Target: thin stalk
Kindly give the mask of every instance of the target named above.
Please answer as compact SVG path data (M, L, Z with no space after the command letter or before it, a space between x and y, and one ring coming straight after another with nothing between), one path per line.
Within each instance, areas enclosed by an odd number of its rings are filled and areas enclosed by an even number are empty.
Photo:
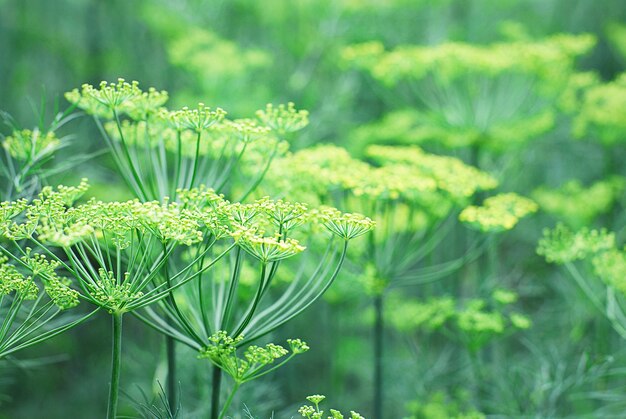
M107 419L115 419L117 410L121 365L122 324L122 313L114 313L112 316L112 335L113 333L112 348L111 377L109 397Z
M278 151L278 142L275 147L266 164L261 173L239 200L240 201L244 201L259 185L263 180L265 176L269 170L272 162L276 156Z
M383 335L384 329L383 306L383 294L377 294L374 300L375 317L374 334L374 418L383 418L383 405Z
M242 248L238 247L235 260L235 264L228 293L226 304L224 309L224 313L221 320L221 327L225 330L227 329L233 307L233 301L237 292L237 288L239 275L239 271L241 259L241 249Z
M250 322L261 299L266 275L267 263L263 262L261 266L260 280L258 289L254 299L245 317L237 328L233 336L239 336Z
M197 174L198 163L199 159L200 149L201 135L202 131L200 129L197 134L195 153L192 171L191 178L189 185L189 188L193 188L194 184Z
M222 377L222 373L221 369L217 366L213 366L212 381L211 411L210 415L210 419L219 419L223 416L220 415L219 405L220 393Z
M168 400L172 406L177 406L177 394L176 359L176 342L172 336L167 335L165 336L166 344L167 374L167 390ZM163 267L165 276L169 288L169 276L168 263L165 263ZM170 289L168 297L171 304L175 304L173 292ZM163 243L163 250L164 254L167 254L167 248L165 243Z
M219 416L219 419L220 419L224 418L232 402L234 397L240 386L240 384L236 382L228 398L225 403L221 412Z
M177 132L177 152L175 165L174 172L175 179L173 185L172 184L173 189L171 193L173 199L176 199L177 193L177 188L179 188L180 177L182 164L182 143L181 132L179 129Z

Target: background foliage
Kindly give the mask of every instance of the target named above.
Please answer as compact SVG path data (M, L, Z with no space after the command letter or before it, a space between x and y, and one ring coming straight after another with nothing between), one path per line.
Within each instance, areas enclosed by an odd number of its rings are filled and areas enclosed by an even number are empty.
M575 417L617 415L626 409L625 347L605 304L606 283L592 265L575 267L600 303L600 308L566 269L549 263L535 251L543 229L561 222L573 229L604 227L615 232L616 249L624 244L624 168L626 129L626 11L621 0L410 0L306 0L302 1L114 0L0 0L0 105L22 129L49 125L55 109L69 107L62 94L86 82L93 84L122 77L169 91L174 107L201 102L227 109L230 117L247 117L268 103L294 102L310 112L311 125L290 145L293 152L328 142L347 149L356 158L368 159L368 144L419 145L428 152L457 157L493 175L501 184L496 192L513 192L535 199L540 211L505 233L483 236L457 223L420 266L434 266L462 254L476 236L485 240L485 252L431 282L421 281L386 291L383 363L384 418L429 418L491 416ZM235 402L242 413L244 402L257 417L290 417L305 395L322 392L341 410L358 409L365 417L372 418L374 313L372 302L379 291L356 264L347 267L324 300L273 336L278 342L297 335L313 348L289 366L243 390ZM1 418L29 418L45 409L48 418L85 417L104 409L105 380L109 351L106 318L98 317L80 327L1 363ZM80 117L59 128L58 136L72 134L55 161L72 163L55 180L68 183L87 176L93 185L92 195L106 200L130 197L92 124ZM150 400L158 391L157 381L163 382L163 338L130 319L126 327L123 412L137 416L134 400L141 400L140 387ZM190 351L180 350L181 402L190 418L209 395L208 367ZM82 163L73 157L94 153L103 164ZM480 191L470 200L479 205L489 194ZM563 41L565 34L578 41Z

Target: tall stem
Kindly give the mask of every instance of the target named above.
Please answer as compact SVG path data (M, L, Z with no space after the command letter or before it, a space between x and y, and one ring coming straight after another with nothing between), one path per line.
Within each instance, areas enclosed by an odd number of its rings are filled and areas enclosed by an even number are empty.
M211 410L210 419L219 419L220 410L219 405L220 393L222 376L222 372L220 368L216 366L213 366L212 385Z
M375 317L374 340L374 418L383 418L383 404L383 333L384 329L383 308L383 296L382 293L377 295L374 300Z
M178 405L177 376L176 371L176 354L175 339L168 335L165 337L166 341L167 363L168 370L167 375L167 383L168 401L170 406L174 411Z
M114 313L112 316L112 335L113 333L112 349L111 376L107 419L115 419L117 410L121 365L122 324L122 313Z

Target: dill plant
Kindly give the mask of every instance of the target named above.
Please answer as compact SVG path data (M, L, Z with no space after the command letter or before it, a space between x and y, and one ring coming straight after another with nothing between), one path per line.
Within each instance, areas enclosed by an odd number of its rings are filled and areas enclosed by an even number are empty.
M477 237L465 252L439 264L431 264L429 259L435 250L444 243L457 218L484 228L488 233L511 229L520 219L536 210L536 203L514 194L502 194L490 198L480 207L469 205L473 196L479 192L495 188L498 182L490 175L464 163L459 159L431 154L415 146L393 146L371 145L364 151L370 163L352 157L345 149L330 145L323 145L300 151L279 160L274 166L268 180L277 191L322 205L332 205L342 209L370 214L379 224L354 259L355 265L362 267L360 275L373 299L375 314L374 334L375 338L374 350L375 416L382 416L384 299L390 290L432 282L451 274L468 262L477 258L483 250L484 239Z
M274 158L283 153L288 146L287 140L293 132L300 130L308 124L308 112L295 109L293 104L275 106L269 105L264 109L258 111L255 118L228 120L224 110L220 108L212 109L201 103L196 107L171 110L164 107L169 97L167 92L152 88L142 92L137 82L129 83L120 78L116 83L103 82L96 88L88 84L65 94L68 100L93 117L126 183L141 201L158 200L168 197L176 202L178 189L190 189L202 185L213 188L238 200L243 200L258 186Z
M4 234L7 239L29 241L41 248L50 260L38 259L40 265L32 264L38 275L45 279L47 285L58 292L67 288L66 292L74 298L73 305L77 304L80 298L109 313L112 319L113 347L112 373L108 412L108 417L114 417L117 406L120 368L121 364L121 336L123 315L167 296L172 289L197 276L199 272L191 272L191 264L180 271L166 283L154 284L153 279L178 245L190 245L204 240L199 215L179 209L175 204L141 203L137 201L105 203L92 200L84 204L72 206L73 201L86 190L87 186L84 182L78 187L60 187L58 192L46 187L32 203L20 205L11 212ZM52 269L62 267L74 280L76 286L70 290L67 281L59 280ZM23 252L22 243L16 243L15 250L11 254L15 260ZM57 250L62 252L64 257L57 254ZM69 300L65 305L72 307Z
M485 45L479 45L457 42L447 42L432 46L400 45L388 51L382 43L374 41L348 46L342 51L346 66L365 72L381 87L375 91L392 104L397 104L399 98L405 109L389 113L381 121L359 130L354 134L361 140L380 142L384 141L412 143L434 142L449 148L471 147L488 149L499 153L514 149L547 132L553 127L570 80L576 77L575 63L577 58L589 51L595 43L594 36L587 34L580 35L558 34L541 40L513 39Z
M626 252L617 246L615 233L611 232L606 229L592 229L585 227L575 230L560 222L552 229L545 229L537 247L537 253L545 258L547 262L553 263L563 266L571 279L578 285L595 308L605 316L615 330L622 338L626 338L626 309L624 273L626 273Z
M273 160L286 150L288 137L308 124L308 112L296 109L293 104L266 107L256 113L256 119L227 120L223 109L212 110L201 104L195 109L168 110L163 107L168 98L167 92L154 90L142 91L136 82L128 83L121 79L114 83L102 82L98 88L85 85L66 94L68 100L94 118L124 179L139 200L125 203L89 202L71 215L84 213L84 218L69 219L75 224L56 228L61 231L85 228L88 234L77 243L71 238L65 248L86 298L112 314L114 339L112 381L109 417L116 411L122 314L129 312L168 337L191 347L214 364L212 385L211 418L224 417L239 386L282 365L283 361L261 372L266 365L285 354L277 344L262 348L248 346L244 361L234 361L238 368L232 369L226 355L234 355L237 349L274 330L306 309L325 292L337 276L346 256L349 241L368 232L375 225L369 218L356 214L344 214L332 208L309 210L305 204L263 198L250 203L231 202L216 190L244 200L257 188L267 173ZM327 246L323 254L294 263L297 272L284 290L271 286L279 267L305 250L302 242L310 241ZM225 405L220 409L222 369L232 376L235 384ZM241 293L242 275L259 277L253 293ZM168 347L170 397L174 386L172 347ZM291 340L291 355L304 352L305 343ZM96 257L98 269L86 267L89 257ZM305 268L314 261L312 270ZM79 251L70 250L76 244Z
M269 333L297 316L323 295L336 278L346 257L349 241L369 231L374 225L368 218L354 214L343 214L335 210L309 211L304 204L260 199L251 204L229 203L212 192L192 190L189 195L182 195L183 202L192 207L210 202L228 213L225 219L229 229L227 237L236 248L231 251L227 263L222 263L213 271L199 278L194 286L183 287L170 298L161 301L137 314L140 319L164 333L198 351L202 358L209 358L214 365L212 415L224 416L238 388L246 382L265 374L270 371L257 372L257 367L243 366L233 357L236 350ZM306 249L299 240L312 241L325 244L326 250L323 255L309 256L305 262L315 261L313 269L307 269L307 264L297 256ZM235 383L223 408L218 410L222 369L230 375ZM279 287L275 282L280 267L286 265L296 272L286 286ZM260 359L272 364L273 356L259 358L257 351L251 352L248 346L245 363ZM290 343L291 355L303 352L304 344L295 345L295 340ZM270 354L287 354L281 350L271 350ZM251 283L244 276L258 278ZM207 194L214 198L207 200Z
M79 294L70 287L70 279L64 276L64 263L33 237L41 220L52 219L79 198L86 191L86 183L76 187L59 186L56 190L49 186L41 186L55 170L63 169L64 165L47 165L56 151L65 146L66 139L58 139L54 131L73 118L67 112L57 114L47 129L37 127L32 130L18 128L8 115L2 116L13 129L11 135L2 138L2 145L5 151L2 169L8 188L0 195L4 200L0 204L0 312L2 319L0 330L0 358L4 358L14 352L47 340L89 319L97 310L80 313L74 309L79 303Z
M285 139L308 124L308 112L295 109L293 104L274 106L270 104L256 113L256 119L229 120L225 118L226 112L219 108L212 110L200 103L196 109L185 108L171 112L163 107L168 99L168 93L151 88L146 92L141 91L137 82L128 83L120 79L115 83L102 82L97 89L87 84L66 94L68 100L93 116L126 182L140 200L157 199L161 200L170 198L177 202L180 188L190 188L207 185L231 195L238 194L243 200L259 185L274 158L283 152L288 145ZM176 391L174 342L168 335L167 341L168 361L168 384L170 400L175 403ZM163 280L169 282L169 273L177 269L173 258L162 272ZM173 295L168 299L180 315ZM189 204L190 195L186 195L184 204ZM218 397L220 386L215 386Z
M0 201L8 201L23 198L30 198L37 194L50 176L54 174L65 170L79 160L68 159L61 163L57 161L52 164L55 153L69 144L69 137L58 137L56 132L75 117L71 112L71 108L63 112L56 114L50 124L44 126L42 113L42 121L39 126L29 129L21 128L11 116L4 112L0 112L0 117L10 129L10 133L6 135L0 134L0 146L3 150L0 154L0 178L4 187L0 191Z

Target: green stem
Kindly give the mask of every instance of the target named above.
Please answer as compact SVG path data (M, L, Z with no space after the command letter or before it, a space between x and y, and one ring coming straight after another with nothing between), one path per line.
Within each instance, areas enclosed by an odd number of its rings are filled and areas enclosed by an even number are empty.
M179 129L177 132L177 152L175 165L174 172L175 179L174 180L174 184L172 185L173 189L171 194L174 200L177 196L177 190L179 187L180 178L182 167L182 143L181 132Z
M224 418L232 402L234 397L240 386L240 384L236 382L227 400L226 401L224 406L219 416L219 419L220 419Z
M177 380L176 367L176 343L173 337L166 335L165 340L166 338L167 364L168 369L167 376L167 383L168 401L172 409L176 409L178 402Z
M253 301L244 319L236 330L233 336L237 337L244 331L246 327L250 322L261 299L265 281L267 265L267 263L262 261L260 278L259 285L257 292Z
M127 161L132 177L134 181L137 186L137 194L140 200L144 201L148 200L148 196L145 189L143 187L143 181L137 170L135 162L132 157L129 150L126 142L124 136L119 116L115 109L113 109L114 118L115 120L118 132L119 133L122 146L122 150L125 157Z
M213 367L212 382L211 410L210 419L217 419L221 418L219 407L220 392L222 377L222 372L219 367L214 365Z
M194 159L192 172L190 184L189 183L189 188L193 188L197 173L198 164L200 151L201 131L198 131L196 142L195 156Z
M383 333L384 329L383 308L383 298L382 294L377 294L374 300L375 317L374 336L374 418L382 418L383 406Z
M112 316L112 331L113 335L112 348L111 378L110 387L108 407L107 419L115 419L117 410L121 365L122 324L122 313L114 313Z

